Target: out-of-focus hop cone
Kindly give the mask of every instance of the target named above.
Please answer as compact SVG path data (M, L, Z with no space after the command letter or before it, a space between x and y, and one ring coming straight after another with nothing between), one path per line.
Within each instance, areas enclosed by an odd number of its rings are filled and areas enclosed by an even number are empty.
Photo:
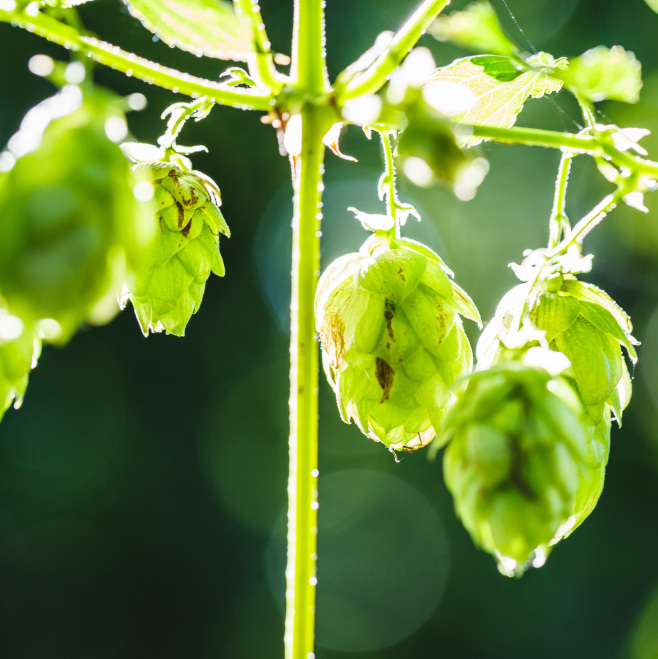
M354 421L365 435L383 443L392 451L413 451L429 443L437 432L446 407L454 395L451 389L457 379L472 368L472 351L462 325L460 314L479 323L479 314L470 297L450 279L452 274L438 256L422 244L406 239L392 237L384 232L376 232L364 244L358 253L347 254L333 262L324 273L318 285L315 306L317 330L322 343L324 370L335 393L341 416L345 422Z
M30 371L35 365L41 349L41 342L33 327L28 325L0 306L0 421L6 410L13 404L16 409L21 406L27 386Z
M466 387L445 417L438 445L447 444L444 459L445 482L454 496L456 509L464 525L476 543L497 558L501 572L508 575L520 574L529 563L537 567L543 564L552 544L575 527L592 509L600 493L598 473L606 465L609 418L595 428L584 422L580 397L564 378L553 376L542 368L528 366L519 359L500 363L470 376Z
M121 148L137 164L136 171L147 173L154 187L156 239L144 265L128 283L124 303L128 298L132 302L143 333L165 331L169 334L183 336L188 322L201 304L207 280L212 272L220 276L224 276L224 265L219 249L219 234L230 236L230 231L219 208L221 204L220 190L210 178L192 168L189 159L178 154L166 156L164 150L151 145L126 142Z
M12 137L1 159L0 188L0 291L6 308L30 325L48 318L47 339L62 343L70 337L81 323L103 324L118 312L116 297L129 271L137 266L151 235L148 229L149 204L136 198L135 190L138 180L114 140L124 138L127 130L123 111L125 101L102 89L85 90L69 85L28 112L17 134Z

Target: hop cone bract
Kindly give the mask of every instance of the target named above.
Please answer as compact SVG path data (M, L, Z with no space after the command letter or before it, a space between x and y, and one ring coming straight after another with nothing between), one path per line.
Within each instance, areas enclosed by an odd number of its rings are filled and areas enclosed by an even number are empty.
M68 87L27 114L19 133L10 141L9 161L15 160L12 167L0 176L0 293L11 312L30 323L46 318L53 319L59 324L59 341L65 341L82 322L104 323L117 312L116 295L121 289L128 270L136 265L150 237L147 229L144 203L136 200L133 189L137 181L120 149L106 134L106 127L124 121L120 100L99 90L83 96L78 88Z
M219 233L230 236L230 231L219 209L221 202L220 190L212 180L199 172L192 170L187 158L177 157L175 161L156 161L144 164L138 168L149 172L155 192L157 236L146 261L133 280L128 282L129 296L144 334L163 331L183 337L187 323L200 306L210 272L223 276L225 271L219 248Z
M320 281L316 298L316 323L323 349L323 363L327 377L335 392L340 413L345 422L355 421L364 434L394 450L412 451L427 444L435 436L456 379L471 369L472 354L459 314L479 322L478 312L471 300L448 276L448 271L437 255L419 243L376 233L365 243L360 252L343 256L329 266Z

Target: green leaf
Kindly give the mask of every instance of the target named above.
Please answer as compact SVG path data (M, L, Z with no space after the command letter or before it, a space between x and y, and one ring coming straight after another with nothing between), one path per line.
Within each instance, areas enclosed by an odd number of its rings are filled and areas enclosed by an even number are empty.
M144 26L168 44L200 56L244 61L254 50L251 26L246 18L235 14L231 4L225 0L123 0L134 17L141 21Z
M639 99L639 95L642 84L641 75L641 65L632 52L627 51L618 45L611 48L599 47L587 51L581 56L570 61L568 69L556 73L573 93L594 102L606 100L616 100L635 104Z
M45 6L64 9L69 8L90 2L92 0L38 0L39 6Z
M507 128L513 126L527 99L541 97L545 94L559 91L563 83L544 70L520 72L511 58L500 56L475 56L457 60L448 66L437 69L434 76L426 87L428 94L439 94L442 85L458 85L471 95L470 109L451 115L453 121ZM480 142L482 138L472 136L464 139L466 145L472 146Z
M448 41L479 53L486 53L498 55L513 55L516 51L516 47L507 37L504 33L495 12L489 2L483 0L469 5L465 10L438 17L430 28L430 32L438 41Z

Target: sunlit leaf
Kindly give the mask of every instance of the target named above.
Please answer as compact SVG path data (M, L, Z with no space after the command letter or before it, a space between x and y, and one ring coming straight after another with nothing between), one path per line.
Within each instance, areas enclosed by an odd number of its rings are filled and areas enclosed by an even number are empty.
M512 55L516 50L515 46L504 33L495 12L489 2L483 0L470 5L464 10L445 15L439 16L430 28L430 33L440 41L448 41L479 53L485 53L499 55Z
M245 17L236 15L230 3L224 0L123 0L128 7L132 15L141 21L143 25L171 46L175 46L196 55L235 60L245 60L254 49L250 23Z
M41 6L45 6L59 8L70 8L79 5L84 4L92 0L38 0L38 4Z
M582 55L570 61L568 69L561 71L557 74L571 91L585 99L595 102L606 100L616 100L635 104L639 99L639 95L642 84L641 75L641 64L632 53L619 46L613 46L612 48L598 47L587 51Z
M427 86L428 90L434 89L439 95L441 86L445 86L446 91L458 85L471 94L471 103L469 109L450 115L454 121L506 128L513 126L526 101L530 98L539 98L548 93L559 91L563 83L543 70L519 72L511 58L500 56L476 56L457 60L448 66L437 69L435 75ZM464 142L470 146L479 143L483 138L467 137ZM545 57L543 53L535 57ZM530 59L529 64L535 63Z

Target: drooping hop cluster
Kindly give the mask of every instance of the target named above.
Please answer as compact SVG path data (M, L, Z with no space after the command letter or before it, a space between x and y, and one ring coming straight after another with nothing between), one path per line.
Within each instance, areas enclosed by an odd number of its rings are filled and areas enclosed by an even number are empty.
M620 419L631 395L631 382L620 346L625 346L632 360L636 359L630 319L605 292L568 275L557 274L513 289L502 299L495 316L479 340L477 351L479 372L471 377L464 392L446 418L439 444L449 443L444 460L445 480L453 494L458 513L476 543L496 557L504 574L519 574L527 564L540 565L545 559L549 547L578 527L594 509L603 487L610 446L611 418Z
M503 574L514 574L530 561L536 566L543 564L551 545L571 530L591 511L600 493L598 474L604 468L607 458L609 423L605 418L596 428L583 423L581 405L576 393L564 378L553 378L545 369L528 366L519 360L501 363L471 376L465 389L446 417L439 444L448 443L444 458L444 473L447 485L454 497L456 509L464 525L478 545L496 557Z
M413 451L425 445L434 438L451 395L450 390L456 379L471 370L472 354L459 314L478 322L479 315L471 299L449 277L450 272L437 255L426 247L411 240L392 237L381 231L369 238L359 252L343 256L330 265L321 278L316 296L316 325L323 348L323 363L326 375L335 392L341 416L345 422L355 421L364 434L394 450Z
M147 171L154 187L156 237L146 262L127 285L128 291L143 333L164 331L183 337L188 322L201 304L207 280L212 272L220 276L224 275L224 265L219 249L219 233L230 236L230 231L220 210L221 200L219 188L210 178L192 169L188 159L177 154L157 160L140 159L141 153L161 152L154 147L130 143L124 145L124 150L138 165L138 171Z
M69 86L27 114L19 131L11 140L3 158L6 171L0 174L0 206L3 210L0 225L0 293L7 308L29 325L50 318L58 324L49 323L50 339L64 343L83 321L95 324L107 322L118 310L116 299L128 271L137 266L142 253L150 238L147 222L148 205L135 198L134 189L138 181L116 143L108 137L124 136L125 126L121 100L106 92L94 91L84 96L77 87Z
M31 368L33 368L40 353L41 342L33 328L0 307L0 421L4 413L12 404L17 408L21 405L26 389Z

